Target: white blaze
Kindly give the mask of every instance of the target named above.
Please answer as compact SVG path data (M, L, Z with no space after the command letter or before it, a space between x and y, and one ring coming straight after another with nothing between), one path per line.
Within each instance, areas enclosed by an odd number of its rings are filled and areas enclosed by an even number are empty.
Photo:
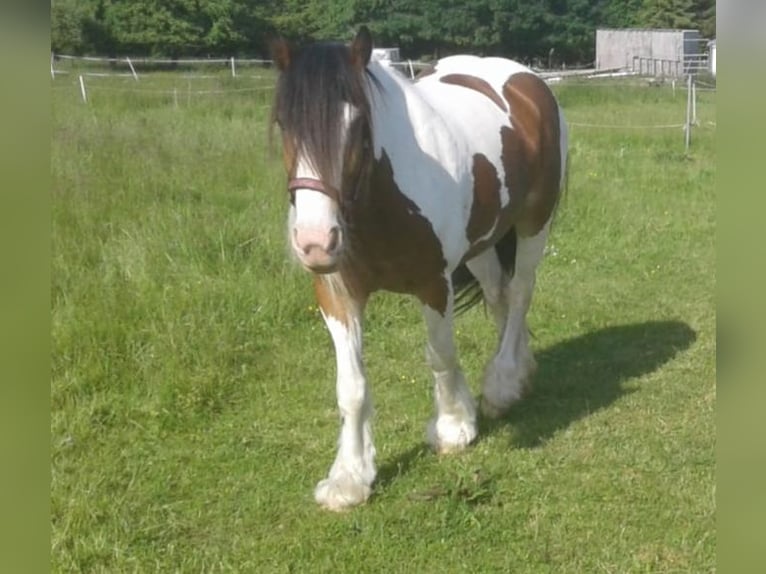
M312 246L324 247L334 245L339 253L342 246L342 232L337 203L326 194L312 189L299 188L294 191L295 205L291 210L289 222L291 243L299 258L305 263L311 263L306 258L306 249ZM336 151L336 174L342 174L342 158L349 126L358 114L358 110L347 103L342 114L341 140ZM306 157L299 154L294 177L298 179L306 178L321 181L323 185L338 189L340 188L340 181L324 181ZM338 240L336 246L333 233Z

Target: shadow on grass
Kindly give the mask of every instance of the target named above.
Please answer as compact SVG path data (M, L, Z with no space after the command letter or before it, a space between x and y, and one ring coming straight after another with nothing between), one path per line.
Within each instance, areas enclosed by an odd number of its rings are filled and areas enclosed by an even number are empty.
M539 368L533 379L531 392L511 410L506 417L496 420L481 419L479 437L489 435L508 424L514 431L513 446L524 448L538 447L556 433L568 427L571 423L608 406L624 394L634 392L621 387L625 381L648 374L658 369L692 344L697 336L687 324L676 321L650 321L609 327L567 340L535 353Z
M390 461L381 466L378 470L375 483L377 489L391 483L399 476L407 473L409 469L418 458L431 455L433 450L425 442L421 442L402 453Z
M697 335L687 324L676 321L650 321L646 322L609 327L570 339L536 352L538 370L534 378L531 392L511 410L506 417L496 420L480 419L479 440L506 426L510 426L514 429L512 446L522 448L534 448L540 446L556 433L589 414L607 407L620 397L634 391L621 388L625 381L651 373L692 345ZM418 444L379 468L377 484L384 485L407 472L416 460L430 452L426 444Z

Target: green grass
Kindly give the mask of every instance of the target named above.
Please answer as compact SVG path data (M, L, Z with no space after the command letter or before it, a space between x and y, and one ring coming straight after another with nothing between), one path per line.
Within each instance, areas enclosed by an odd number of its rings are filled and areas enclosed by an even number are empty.
M684 154L682 130L571 127L571 177L540 273L530 321L540 368L533 393L502 422L483 422L479 442L462 455L437 457L424 445L424 427L432 412L431 381L424 359L424 326L414 301L384 293L371 302L365 333L365 355L375 400L379 479L369 504L339 516L319 510L311 493L333 460L337 429L332 345L313 301L309 277L287 257L284 223L287 202L279 151L268 146L266 96L256 91L173 96L173 75L139 81L89 80L89 105L83 105L73 79L56 79L53 92L52 188L52 569L59 572L604 572L709 572L715 569L714 441L715 373L714 253L715 94L701 92L692 149ZM648 124L683 123L685 94L664 88L563 85L555 87L572 124ZM480 307L459 319L457 338L464 367L474 392L494 343L493 324ZM210 84L221 89L255 85L220 79ZM158 89L140 93L102 88Z

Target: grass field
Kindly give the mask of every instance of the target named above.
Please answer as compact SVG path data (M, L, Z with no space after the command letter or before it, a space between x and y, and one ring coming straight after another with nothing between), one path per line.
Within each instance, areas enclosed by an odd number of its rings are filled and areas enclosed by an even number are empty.
M339 516L316 508L311 491L333 460L337 429L333 349L313 300L309 277L288 258L283 224L287 203L279 151L268 144L268 92L248 90L264 80L212 80L223 93L197 94L187 82L166 74L155 79L89 81L89 104L83 104L73 79L55 79L52 91L52 421L51 436L52 570L59 572L673 572L698 573L715 571L715 148L715 93L701 92L691 152L685 155L681 129L594 128L583 125L683 123L685 94L662 87L596 84L555 86L571 127L571 176L538 280L530 321L539 368L534 392L502 422L482 422L478 443L464 454L437 457L425 445L425 425L432 413L431 378L423 359L424 329L417 305L410 299L381 293L370 305L365 335L367 365L375 400L379 477L373 498L364 506ZM457 337L463 364L473 391L494 344L493 323L479 307L459 319Z

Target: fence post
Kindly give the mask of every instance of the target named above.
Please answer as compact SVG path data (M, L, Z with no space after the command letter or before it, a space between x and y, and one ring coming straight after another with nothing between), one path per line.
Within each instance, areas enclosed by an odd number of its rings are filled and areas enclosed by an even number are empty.
M231 72L232 76L232 77L236 77L235 60L233 56L230 59Z
M87 98L85 84L84 80L83 75L79 75L79 81L82 99L84 103L87 103Z
M688 153L690 147L691 139L691 112L692 102L691 104L692 96L692 77L690 73L687 77L687 95L686 118L684 130L685 130L685 151Z
M415 77L414 71L411 59L408 59L408 62L411 79L414 79Z
M696 102L697 104L696 91L696 81L692 80L692 125L698 125L697 119Z
M138 77L133 65L129 57L126 57L126 60L130 69L135 80L138 81Z
M51 52L50 63L50 67L51 75L52 79L55 79L54 60L54 54L55 53Z

